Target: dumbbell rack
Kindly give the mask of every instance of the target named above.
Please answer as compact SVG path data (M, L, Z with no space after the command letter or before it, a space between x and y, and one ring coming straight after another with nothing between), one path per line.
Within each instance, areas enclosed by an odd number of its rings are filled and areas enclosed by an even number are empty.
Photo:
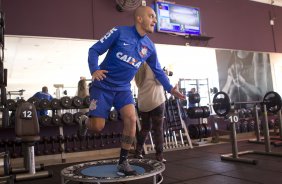
M236 122L231 122L232 127L231 128L231 135L232 149L232 153L226 154L221 155L221 160L232 161L233 161L250 164L257 164L257 160L245 158L240 158L239 156L245 155L248 154L255 154L262 155L273 156L282 157L282 153L276 153L271 151L270 144L269 129L268 120L267 109L265 103L263 106L263 112L264 122L263 120L264 126L264 137L265 151L248 150L246 151L238 152L237 140L236 131Z
M90 158L89 155L94 155L90 159L109 158L118 155L119 147L120 146L121 130L111 129L116 126L119 122L114 121L107 122L104 130L98 134L87 134L85 140L77 136L78 122L80 117L83 113L78 110L89 107L89 96L79 101L77 97L72 98L65 96L60 99L54 99L50 102L46 102L45 100L40 100L32 98L28 99L28 101L36 105L40 109L53 110L52 116L44 116L39 119L41 130L41 140L35 144L35 151L36 159L49 162L53 162L57 159L56 163L61 161L62 163L67 162L86 160ZM21 153L21 143L14 140L13 136L13 123L10 123L5 132L7 132L7 136L3 135L4 139L0 137L0 142L1 148L11 151L11 156L15 162L23 156ZM9 111L13 113L18 104L14 101L9 99L7 105ZM109 128L109 127L113 123L116 125ZM84 105L77 105L82 103ZM13 118L10 118L11 121Z
M4 40L5 24L4 19L4 15L1 11L0 13L0 30L1 28L0 34L1 32L0 39L0 86L1 90L0 107L2 114L2 127L6 127L7 125L7 121L5 118L8 112L8 111L5 107L7 96L6 96L7 78L7 69L4 68L4 47L5 45Z
M7 117L9 112L5 106L7 98L6 94L7 80L7 69L4 69L4 48L5 44L4 41L5 25L4 14L1 10L0 13L0 40L0 84L1 92L0 105L0 109L2 116L0 127L4 128L8 126L8 120L5 118ZM9 184L13 184L14 182L14 177L9 173L10 165L10 160L9 153L7 152L2 152L4 153L0 153L0 170L5 172L1 173L0 174L0 183L4 182Z
M169 151L180 150L184 149L193 148L193 146L185 123L182 117L182 115L178 99L167 99L165 103L166 107L164 123L164 151ZM151 130L149 133L149 141L146 141L143 147L145 154L151 153L155 153L155 147L152 136L153 136ZM138 112L136 112L137 116L137 125L139 132L141 129L141 125L140 121L143 121L138 116Z
M281 146L282 144L282 121L281 108L277 113L278 119L277 123L279 132L278 136L274 137L270 137L271 143L272 144L275 146ZM255 130L256 134L256 138L254 139L250 139L249 142L252 143L264 144L264 140L261 136L260 131L260 127L259 123L260 121L257 110L255 115L256 128Z

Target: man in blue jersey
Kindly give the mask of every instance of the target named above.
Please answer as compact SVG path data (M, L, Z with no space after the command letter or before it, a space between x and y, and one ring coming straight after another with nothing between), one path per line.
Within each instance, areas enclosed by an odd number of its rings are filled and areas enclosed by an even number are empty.
M42 87L42 91L38 92L32 96L38 98L39 100L46 99L50 101L54 98L48 93L48 89L46 86ZM48 115L46 114L48 114L48 110L45 110L44 109L37 111L38 113L37 112L38 116Z
M117 167L119 175L135 175L136 173L129 164L127 160L128 153L135 139L136 127L136 118L134 102L131 90L130 81L132 80L140 65L146 61L166 91L179 98L185 99L185 96L178 91L177 87L173 87L159 64L155 47L152 41L148 38L147 33L154 33L154 27L157 22L155 13L152 8L145 6L140 6L135 11L134 16L135 26L121 26L112 28L108 33L89 49L89 53L88 62L93 81L90 88L90 95L91 103L89 107L89 118L83 115L80 121L80 127L78 133L82 136L86 134L87 129L95 132L99 132L104 128L106 119L112 106L120 112L124 125L123 133L121 143L120 159ZM107 51L107 55L101 64L98 66L98 57Z

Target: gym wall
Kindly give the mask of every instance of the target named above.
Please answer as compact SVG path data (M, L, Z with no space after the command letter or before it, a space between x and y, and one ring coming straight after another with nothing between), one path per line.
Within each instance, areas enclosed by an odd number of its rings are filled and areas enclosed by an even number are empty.
M80 76L90 77L87 65L87 56L88 48L107 31L115 25L133 25L132 12L118 12L115 8L115 1L93 0L78 1L74 0L66 0L58 1L52 0L44 1L28 0L24 1L2 0L1 4L6 16L6 37L5 66L9 72L7 90L13 90L26 89L25 95L28 97L42 88L42 84L49 86L50 93L54 93L53 84L64 84L68 87L76 87ZM281 46L282 42L276 41L282 39L281 22L275 21L273 28L269 24L269 14L274 15L280 20L282 16L281 7L275 7L265 4L243 0L219 0L199 1L177 0L176 3L200 8L201 12L203 34L214 37L203 47L186 47L187 38L161 33L156 33L149 36L156 42L161 64L173 70L175 75L170 79L175 85L179 78L208 78L211 86L219 87L218 74L215 52L215 48L268 52L270 57L272 76L275 90L282 91L280 86L275 77L281 75L278 67L282 56L278 54L272 57L273 52L282 53ZM148 5L152 4L153 0L147 0ZM13 35L28 35L27 37ZM30 44L30 48L25 47Z
M118 12L116 9L116 4L115 0L85 0L81 1L77 0L40 0L27 0L23 1L9 0L1 0L2 4L1 9L6 13L6 34L13 35L18 35L41 36L70 38L89 39L98 39L103 36L105 32L117 25L133 25L132 11ZM203 35L214 37L207 46L213 48L218 48L267 52L277 52L282 53L282 36L282 20L282 7L274 6L247 0L203 0L199 1L187 0L173 0L176 3L200 8L201 14L201 23ZM176 45L185 45L188 40L181 36L173 36L162 33L157 33L150 36L156 43ZM274 26L270 25L270 17L275 17ZM155 0L146 0L147 4L151 5Z

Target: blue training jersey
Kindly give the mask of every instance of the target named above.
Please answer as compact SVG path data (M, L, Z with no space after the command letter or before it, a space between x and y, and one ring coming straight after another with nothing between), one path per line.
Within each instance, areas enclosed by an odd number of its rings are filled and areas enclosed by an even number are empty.
M42 92L38 92L32 96L35 97L41 100L42 99L46 99L50 101L54 98L50 95L50 94Z
M46 99L50 101L54 98L50 95L50 94L42 92L38 92L32 96L35 97L39 99L39 100ZM46 115L48 114L48 110L47 110L41 109L43 110L39 110L38 113L39 116Z
M149 39L147 35L141 37L134 26L119 26L112 29L103 37L89 49L89 53L88 62L91 75L97 70L107 70L106 77L105 79L100 81L96 80L92 84L101 88L115 91L119 91L130 90L130 83L141 64L142 64L146 61L154 73L156 77L164 87L165 90L169 92L171 91L172 87L167 76L163 71L158 60L156 50L153 42ZM102 63L98 67L98 57L106 52L108 51L106 56Z

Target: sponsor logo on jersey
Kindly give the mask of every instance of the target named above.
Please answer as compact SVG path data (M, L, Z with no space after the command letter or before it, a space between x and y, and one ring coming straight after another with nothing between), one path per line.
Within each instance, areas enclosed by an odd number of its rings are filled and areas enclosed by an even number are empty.
M123 52L117 52L116 55L117 58L132 65L137 68L139 68L139 66L140 66L142 62L137 60L136 59L132 57L122 53Z
M110 31L105 34L105 36L103 36L100 40L101 43L105 43L103 42L108 39L116 30L117 32L117 29L115 28L111 29Z
M141 57L145 57L146 56L148 52L148 48L145 46L141 46L141 51L139 53Z

